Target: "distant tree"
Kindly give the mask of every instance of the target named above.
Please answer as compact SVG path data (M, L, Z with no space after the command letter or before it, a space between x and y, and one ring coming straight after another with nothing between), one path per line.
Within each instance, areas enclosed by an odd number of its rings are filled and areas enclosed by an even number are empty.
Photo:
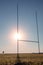
M4 51L2 51L2 54L4 54Z

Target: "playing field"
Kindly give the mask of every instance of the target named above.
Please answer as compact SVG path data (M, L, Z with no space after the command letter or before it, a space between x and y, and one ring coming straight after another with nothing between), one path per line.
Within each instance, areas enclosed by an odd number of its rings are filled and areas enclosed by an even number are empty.
M30 53L22 53L22 54L19 54L20 60L21 62L25 62L28 63L28 65L43 65L43 54L30 54ZM15 64L16 61L17 60L17 54L0 54L0 65L12 65ZM31 64L31 63L34 63L34 64ZM30 64L29 64L30 63ZM25 65L26 65L26 64Z

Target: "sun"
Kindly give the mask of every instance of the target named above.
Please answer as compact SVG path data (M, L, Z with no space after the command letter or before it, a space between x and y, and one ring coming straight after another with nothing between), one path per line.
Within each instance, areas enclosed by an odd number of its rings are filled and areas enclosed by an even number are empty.
M16 40L20 40L21 38L21 34L20 33L16 33L14 37L15 37Z
M20 29L18 33L16 29L15 30L13 29L9 32L8 37L8 39L11 41L15 41L19 40L19 41L25 38L24 36L24 32Z

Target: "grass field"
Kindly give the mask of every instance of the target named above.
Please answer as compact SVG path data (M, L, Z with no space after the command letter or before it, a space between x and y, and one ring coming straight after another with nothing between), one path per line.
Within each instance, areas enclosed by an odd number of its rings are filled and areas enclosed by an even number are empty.
M23 65L43 65L43 54L35 54L25 53L21 53L23 54L19 54L21 62L26 64ZM16 60L17 54L0 54L0 65L14 65L17 59Z

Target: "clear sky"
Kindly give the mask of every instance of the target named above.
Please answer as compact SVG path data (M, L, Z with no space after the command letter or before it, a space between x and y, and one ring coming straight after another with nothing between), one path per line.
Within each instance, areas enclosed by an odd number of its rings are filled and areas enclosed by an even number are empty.
M18 12L19 26L19 31L22 37L21 39L26 40L24 39L29 40L37 41L37 35L36 22L35 11L37 11L38 24L39 28L39 35L40 47L40 51L43 52L43 0L19 0L18 3ZM13 37L13 33L14 35L17 29L17 0L0 0L0 54L4 49L5 53L16 53L17 51L17 44L15 39L13 39L12 35ZM26 53L34 52L38 52L38 44L37 43L33 43L27 42L29 43L25 42L19 42L19 52L28 52Z

